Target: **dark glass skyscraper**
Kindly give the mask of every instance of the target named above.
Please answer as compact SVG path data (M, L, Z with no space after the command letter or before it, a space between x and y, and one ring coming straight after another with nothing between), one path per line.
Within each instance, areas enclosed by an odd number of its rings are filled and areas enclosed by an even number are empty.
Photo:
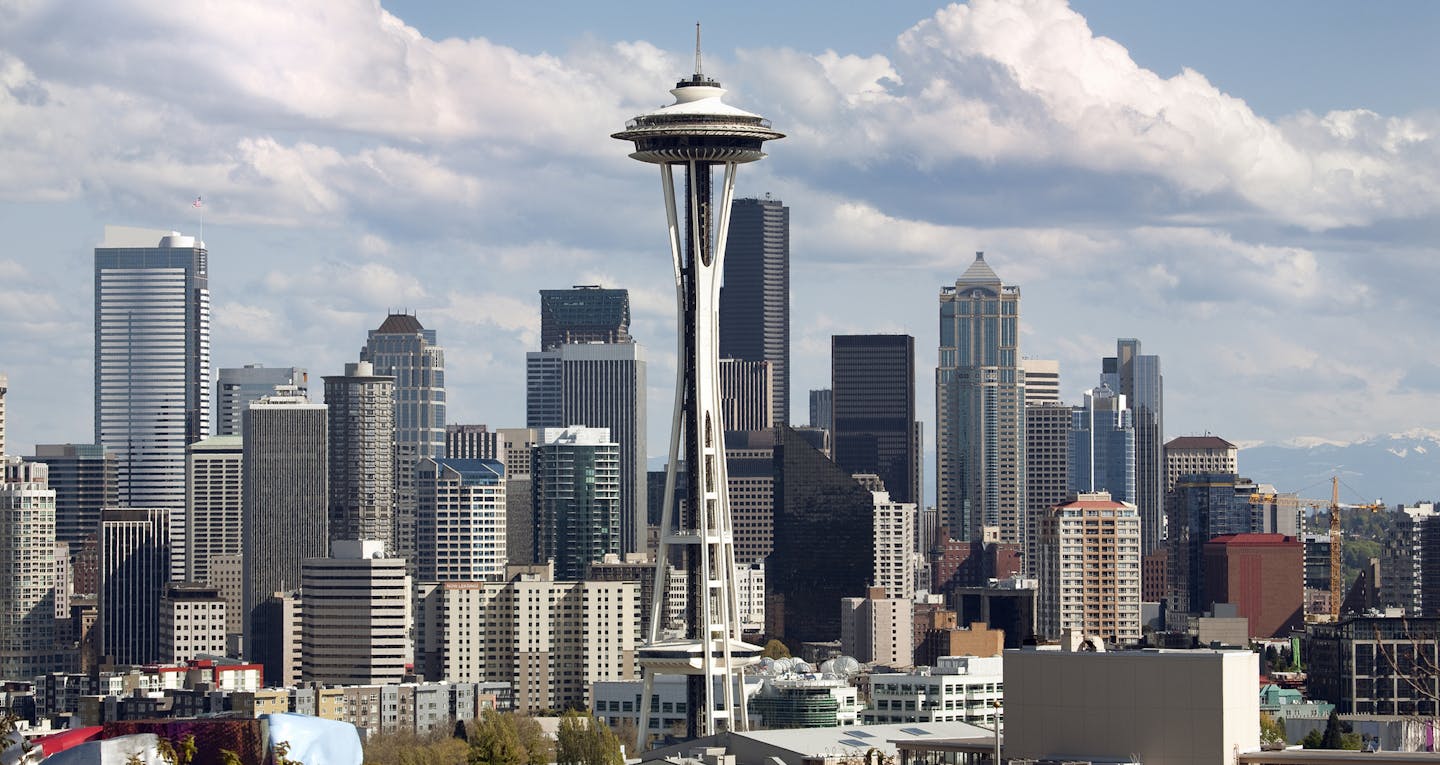
M811 445L806 437L789 428L778 428L774 452L774 496L773 549L766 561L767 633L797 648L800 642L835 640L840 634L840 599L864 595L874 573L874 501L872 493Z
M719 305L719 350L721 358L770 362L773 374L773 419L776 425L789 424L790 391L789 246L789 207L767 195L764 199L744 198L733 201Z
M908 335L841 335L832 337L832 384L833 438L835 461L847 474L873 473L881 478L893 501L911 503L920 501L919 425L915 417L914 338Z
M1141 518L1142 555L1147 555L1160 546L1165 527L1166 464L1164 455L1163 412L1163 381L1159 356L1142 354L1139 339L1117 339L1117 356L1103 358L1101 382L1125 397L1133 416L1135 439L1136 496L1133 501L1139 509Z
M569 290L541 290L541 350L549 351L565 343L632 343L629 333L630 309L628 290L623 289L604 289L597 285L578 285Z

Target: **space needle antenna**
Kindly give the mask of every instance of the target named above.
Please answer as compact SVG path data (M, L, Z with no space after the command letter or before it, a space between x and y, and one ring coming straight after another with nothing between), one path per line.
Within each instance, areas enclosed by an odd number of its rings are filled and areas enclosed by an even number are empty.
M699 76L703 75L701 55L701 24L697 20L696 27L695 62L695 74Z

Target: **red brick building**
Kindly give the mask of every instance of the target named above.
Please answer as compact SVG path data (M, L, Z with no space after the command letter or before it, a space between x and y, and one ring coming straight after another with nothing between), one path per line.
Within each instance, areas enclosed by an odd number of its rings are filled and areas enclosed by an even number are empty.
M1230 603L1236 605L1240 615L1248 618L1250 637L1286 637L1294 629L1303 628L1304 560L1304 544L1295 537L1276 534L1236 534L1215 537L1203 547L1205 594L1205 603Z

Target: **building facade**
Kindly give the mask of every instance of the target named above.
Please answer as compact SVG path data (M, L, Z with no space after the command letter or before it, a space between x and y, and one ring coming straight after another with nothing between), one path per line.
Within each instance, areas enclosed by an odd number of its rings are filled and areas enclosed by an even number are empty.
M7 680L25 680L56 668L57 655L55 630L57 588L63 593L65 583L57 578L56 547L56 495L48 484L48 468L45 464L30 463L0 455L0 678Z
M504 464L494 459L447 458L423 459L417 466L417 581L489 581L502 579L507 565L507 484Z
M1164 444L1163 399L1163 381L1159 356L1142 354L1140 340L1131 338L1117 339L1117 356L1102 359L1101 383L1125 399L1133 422L1136 484L1136 492L1129 501L1135 502L1141 513L1142 525L1142 552L1147 555L1159 547L1164 536L1165 512L1164 498L1169 486Z
M117 457L97 444L40 444L35 447L35 455L26 460L48 465L49 487L56 495L55 539L68 545L73 557L87 542L93 544L102 508L118 506Z
M1004 691L1003 658L997 655L989 657L967 656L947 656L939 658L935 667L921 667L909 673L875 673L870 677L871 703L861 714L864 725L903 723L962 722L993 729L998 725L1003 728L1004 712L1003 707Z
M208 656L219 657L226 656L226 604L216 587L185 582L169 582L163 586L159 609L160 661L167 664L182 663Z
M642 346L632 343L601 343L561 345L553 350L527 354L527 428L567 428L574 425L608 429L619 450L620 510L620 533L623 552L643 551L647 512L647 496L645 491L646 453L646 365Z
M1053 508L1041 526L1040 607L1040 634L1057 639L1066 628L1102 638L1112 645L1136 644L1141 639L1141 584L1140 519L1135 504L1113 500L1106 492L1080 493L1076 499Z
M1025 572L1032 576L1037 575L1040 558L1040 524L1052 508L1066 501L1070 494L1071 433L1075 408L1055 401L1041 401L1026 407L1025 432L1025 494L1026 498L1025 529L1022 564Z
M999 542L1023 545L1025 498L1025 378L1019 355L1020 289L1003 283L978 252L975 260L953 286L945 286L940 293L940 345L936 378L937 506L942 520L958 540L982 540L987 527L996 529Z
M274 394L278 389L283 388L299 391L301 395L308 395L308 373L306 369L294 367L267 367L257 363L235 368L223 368L219 370L215 391L216 407L216 435L241 436L243 413L251 402L261 397Z
M872 581L875 586L884 589L888 597L910 599L915 596L919 558L916 540L916 504L892 501L887 491L872 491L874 518L874 551L875 569Z
M1166 475L1165 491L1167 495L1174 488L1181 478L1187 475L1238 473L1238 447L1222 438L1207 435L1203 436L1183 436L1172 439L1164 445L1164 455Z
M211 433L210 368L210 296L208 288L208 253L202 241L173 232L107 227L105 242L94 250L94 410L95 442L117 456L117 496L120 506L168 509L170 539L184 535L186 447ZM184 560L171 560L173 578L184 576Z
M532 470L536 561L552 561L557 579L568 581L581 579L589 563L601 562L606 555L621 555L622 546L620 446L611 440L609 429L576 426L568 428L546 428L541 432L540 443L533 451Z
M598 285L578 285L569 290L541 290L541 351L552 350L566 344L599 343L629 343L634 342L629 333L630 307L628 289L605 289Z
M363 362L345 364L344 375L324 376L324 395L328 413L328 516L330 540L383 540L388 555L397 556L395 511L396 409L394 377L375 374L372 362Z
M411 622L411 587L404 560L385 556L383 540L340 540L332 542L330 557L305 559L302 564L301 589L302 613L302 681L338 685L394 684L403 681L411 656L406 635Z
M210 436L191 445L187 449L187 503L185 545L186 581L194 583L214 583L210 567L219 556L244 554L243 516L243 468L244 448L242 435Z
M827 431L833 432L833 393L830 388L809 391L809 425L814 428L821 428Z
M293 391L284 391L253 401L243 416L242 525L244 540L244 573L242 615L247 655L252 661L264 661L264 656L251 655L255 608L277 592L294 588L301 578L301 562L307 558L323 557L328 551L327 481L328 467L327 410L323 404L314 404Z
M1169 563L1172 608L1181 612L1200 613L1211 605L1206 599L1207 588L1205 580L1204 545L1213 538L1224 535L1252 533L1253 514L1251 499L1257 490L1255 484L1232 473L1199 473L1182 476L1167 496Z
M444 349L440 346L435 329L425 329L414 315L390 313L378 328L369 332L366 345L360 351L360 361L371 363L375 375L394 377L395 419L395 461L394 474L395 492L393 546L396 554L413 567L415 555L414 519L416 508L414 468L420 458L444 456L447 401L446 395Z
M170 578L168 509L108 509L103 510L99 534L99 624L101 656L109 663L138 665L156 662L160 657L160 600L163 586Z
M753 431L769 429L774 426L773 368L768 361L748 361L732 359L721 359L718 366L719 372L718 384L720 389L722 426L725 431Z
M1136 503L1137 495L1136 464L1136 433L1133 422L1133 412L1127 405L1125 396L1103 386L1085 392L1083 406L1074 409L1070 434L1069 489L1071 493L1105 491L1118 501Z
M1204 544L1205 591L1204 602L1235 604L1239 615L1249 620L1249 637L1268 638L1288 638L1293 632L1304 627L1304 583L1303 579L1304 545L1294 536L1255 533L1223 535L1213 538Z
M769 362L773 375L773 406L770 420L777 425L790 424L790 256L789 207L768 195L763 198L740 198L732 202L719 303L719 357L758 362Z
M892 499L898 502L918 502L920 495L920 425L915 414L914 339L908 335L838 335L831 338L831 376L834 461L850 474L865 473L878 475Z

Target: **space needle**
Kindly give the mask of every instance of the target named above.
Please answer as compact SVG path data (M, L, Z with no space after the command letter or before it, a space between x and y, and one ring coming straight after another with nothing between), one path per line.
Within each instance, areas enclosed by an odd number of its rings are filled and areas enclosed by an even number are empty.
M676 102L632 119L614 138L635 143L631 158L660 166L678 306L678 374L649 629L637 658L644 672L638 745L644 751L649 738L654 675L687 675L688 736L692 738L749 727L739 669L758 660L761 649L741 639L718 381L718 302L737 166L764 158L763 142L784 137L763 118L724 103L721 84L702 75L698 23L694 74L670 90ZM688 595L683 623L666 624L663 619L671 564L685 570ZM685 504L675 507L676 468L682 457L686 467ZM685 182L677 203L675 178L677 167ZM721 170L717 200L714 171Z

